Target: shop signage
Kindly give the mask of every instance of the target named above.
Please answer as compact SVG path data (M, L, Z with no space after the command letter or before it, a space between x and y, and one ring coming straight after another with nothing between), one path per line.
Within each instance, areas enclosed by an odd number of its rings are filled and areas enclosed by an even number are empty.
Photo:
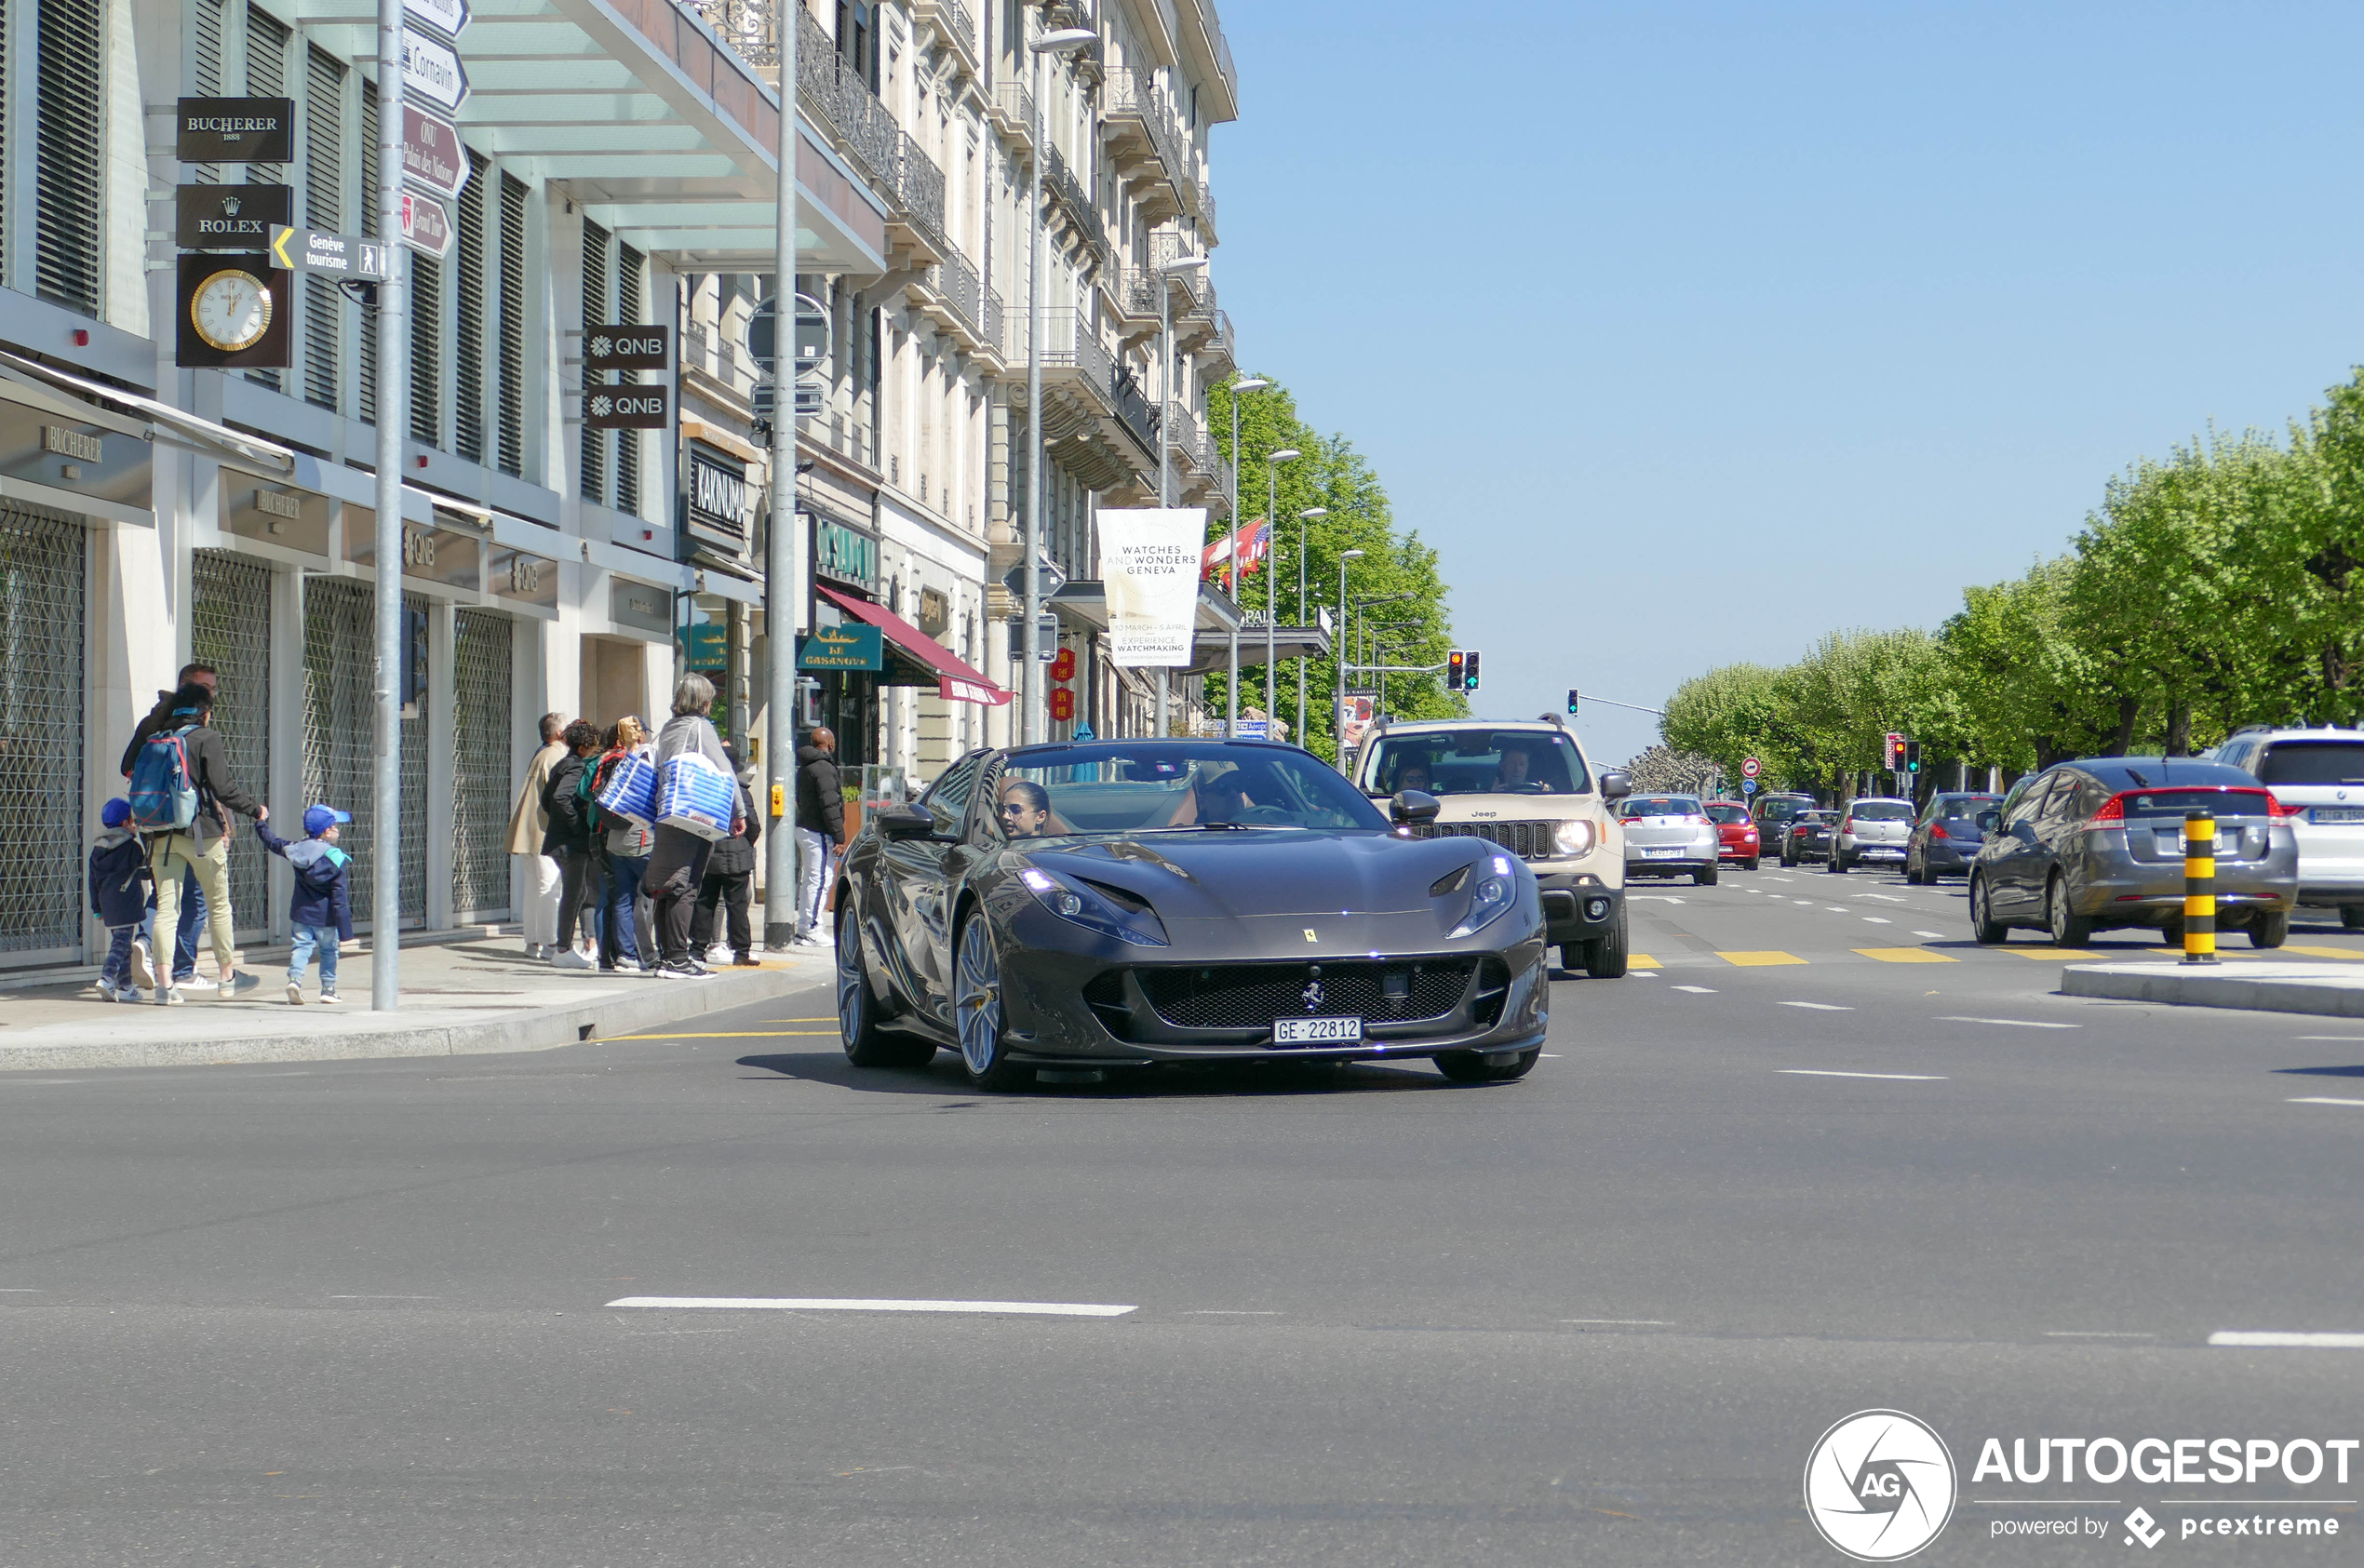
M690 462L688 510L689 531L693 537L728 547L734 552L745 549L752 536L756 508L756 489L747 482L745 463L694 440L687 446Z
M927 636L940 639L950 629L950 597L941 589L922 587L920 592L918 625Z
M328 555L329 504L326 497L311 491L264 485L224 468L219 489L222 526L227 532L320 556Z
M669 362L671 328L660 325L618 324L587 326L584 329L584 369L588 373L627 370L665 369Z
M274 265L268 253L237 255L194 253L178 257L175 365L184 368L287 368L289 363L289 322L292 273Z
M587 388L584 395L584 424L586 429L665 429L668 424L668 393L665 387L597 386Z
M426 33L406 26L402 34L402 78L406 95L412 90L447 111L456 112L466 101L470 91L468 79L456 50Z
M820 627L800 640L798 667L808 670L852 670L877 671L882 669L882 640L880 629L864 623Z
M471 166L456 125L406 101L404 108L403 168L407 179L431 194L447 198L457 196L470 177Z
M294 105L291 98L181 98L178 103L175 157L185 164L285 163L292 160Z
M673 598L669 590L660 586L619 577L612 579L611 592L611 621L615 624L667 636L674 632Z
M285 185L181 185L176 188L176 239L180 248L254 252L269 247L273 226L288 224L292 211L292 188Z
M506 546L494 545L488 548L487 588L496 597L532 605L555 611L557 600L558 562Z
M813 569L817 575L869 590L877 580L879 542L833 519L816 515L815 545L813 557Z
M477 534L404 520L402 527L402 577L475 593L482 580L481 562L482 542ZM368 570L375 570L376 529L374 511L347 503L343 509L343 553L346 561Z
M0 475L55 489L96 497L143 512L152 506L151 446L143 437L91 422L60 421L59 416L17 402L0 400Z
M400 237L405 244L423 254L438 259L447 256L452 244L453 227L450 213L438 200L426 196L405 192L400 198Z
M682 629L689 669L698 671L725 670L728 664L728 626L716 623L705 623L688 626Z
M1187 665L1192 657L1198 584L1206 514L1201 509L1103 509L1099 514L1102 574L1109 616L1113 662L1126 667Z

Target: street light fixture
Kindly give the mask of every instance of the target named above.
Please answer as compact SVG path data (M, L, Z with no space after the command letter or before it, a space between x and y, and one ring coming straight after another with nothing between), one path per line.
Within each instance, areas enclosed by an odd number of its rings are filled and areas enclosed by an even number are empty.
M1038 744L1042 738L1042 684L1040 668L1040 551L1044 488L1041 429L1041 355L1044 328L1041 279L1044 264L1041 206L1043 58L1097 43L1095 32L1073 27L1045 34L1028 46L1034 59L1028 198L1030 234L1028 284L1028 501L1023 541L1023 552L1021 729L1024 744Z
M1306 569L1308 535L1306 523L1327 516L1329 509L1321 505L1300 511L1297 515L1300 524L1299 556L1296 610L1300 630L1310 623L1304 614L1307 596ZM1307 699L1307 657L1301 652L1297 657L1296 735L1299 745L1304 744Z
M1238 603L1241 580L1238 530L1239 492L1241 466L1239 394L1266 389L1272 384L1269 380L1254 376L1236 380L1230 386L1231 445L1230 544L1229 556L1234 602ZM1238 716L1237 691L1239 680L1238 629L1236 623L1230 630L1229 683L1227 689L1227 739L1235 729ZM1267 682L1269 709L1270 678L1268 654ZM1272 521L1268 509L1268 542L1271 536ZM1270 581L1270 570L1268 567L1268 588Z
M1346 664L1346 650L1334 644L1336 671L1336 689L1334 714L1334 742L1337 750L1336 766L1342 774L1348 771L1350 764L1345 753L1343 727ZM1339 603L1341 614L1338 631L1341 637L1345 632L1348 603L1347 586L1348 562L1367 553L1361 549L1352 549L1342 553L1339 565Z
M1203 255L1178 258L1154 266L1161 309L1160 323L1161 356L1161 405L1157 438L1159 508L1171 508L1171 496L1168 422L1174 409L1170 291L1166 279L1207 267L1209 259ZM1167 666L1158 666L1157 726L1160 738L1169 736Z

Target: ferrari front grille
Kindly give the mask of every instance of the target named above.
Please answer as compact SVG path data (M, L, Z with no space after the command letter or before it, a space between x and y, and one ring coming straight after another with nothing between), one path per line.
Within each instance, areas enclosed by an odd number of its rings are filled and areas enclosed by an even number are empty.
M1277 1018L1317 1016L1361 1016L1372 1023L1417 1022L1448 1016L1460 1005L1479 961L1471 957L1397 962L1368 961L1136 968L1134 972L1143 993L1166 1025L1184 1028L1269 1028Z
M1412 824L1407 831L1415 838L1476 837L1490 841L1527 860L1548 859L1558 855L1554 832L1559 824L1551 820L1525 821L1435 823Z

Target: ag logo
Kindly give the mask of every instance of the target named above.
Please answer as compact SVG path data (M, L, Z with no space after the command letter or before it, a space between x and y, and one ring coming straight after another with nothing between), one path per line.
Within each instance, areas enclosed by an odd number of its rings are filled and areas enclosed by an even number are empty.
M1826 1540L1845 1555L1861 1561L1887 1562L1909 1557L1928 1544L1945 1526L1956 1499L1956 1474L1949 1452L1936 1431L1914 1417L1897 1411L1871 1410L1852 1414L1831 1427L1814 1445L1806 1468L1805 1494L1810 1519Z

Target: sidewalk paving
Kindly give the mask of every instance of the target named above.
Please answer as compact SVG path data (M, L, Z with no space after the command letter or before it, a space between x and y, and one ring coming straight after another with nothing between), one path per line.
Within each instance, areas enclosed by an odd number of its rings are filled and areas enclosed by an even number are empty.
M2364 1017L2364 963L2249 961L2231 966L2185 965L2152 959L2065 966L2062 976L2063 995L2327 1016Z
M661 980L645 974L561 971L525 957L519 935L403 946L400 1009L389 1013L369 1009L370 954L366 946L341 956L341 1005L318 1006L316 961L300 1007L286 1000L286 947L253 949L240 958L264 983L236 1000L191 990L183 1006L106 1002L87 978L14 986L0 994L0 1071L405 1057L548 1049L594 1037L614 1037L827 984L832 973L832 949L817 946L761 957L760 968L723 968L704 980Z

